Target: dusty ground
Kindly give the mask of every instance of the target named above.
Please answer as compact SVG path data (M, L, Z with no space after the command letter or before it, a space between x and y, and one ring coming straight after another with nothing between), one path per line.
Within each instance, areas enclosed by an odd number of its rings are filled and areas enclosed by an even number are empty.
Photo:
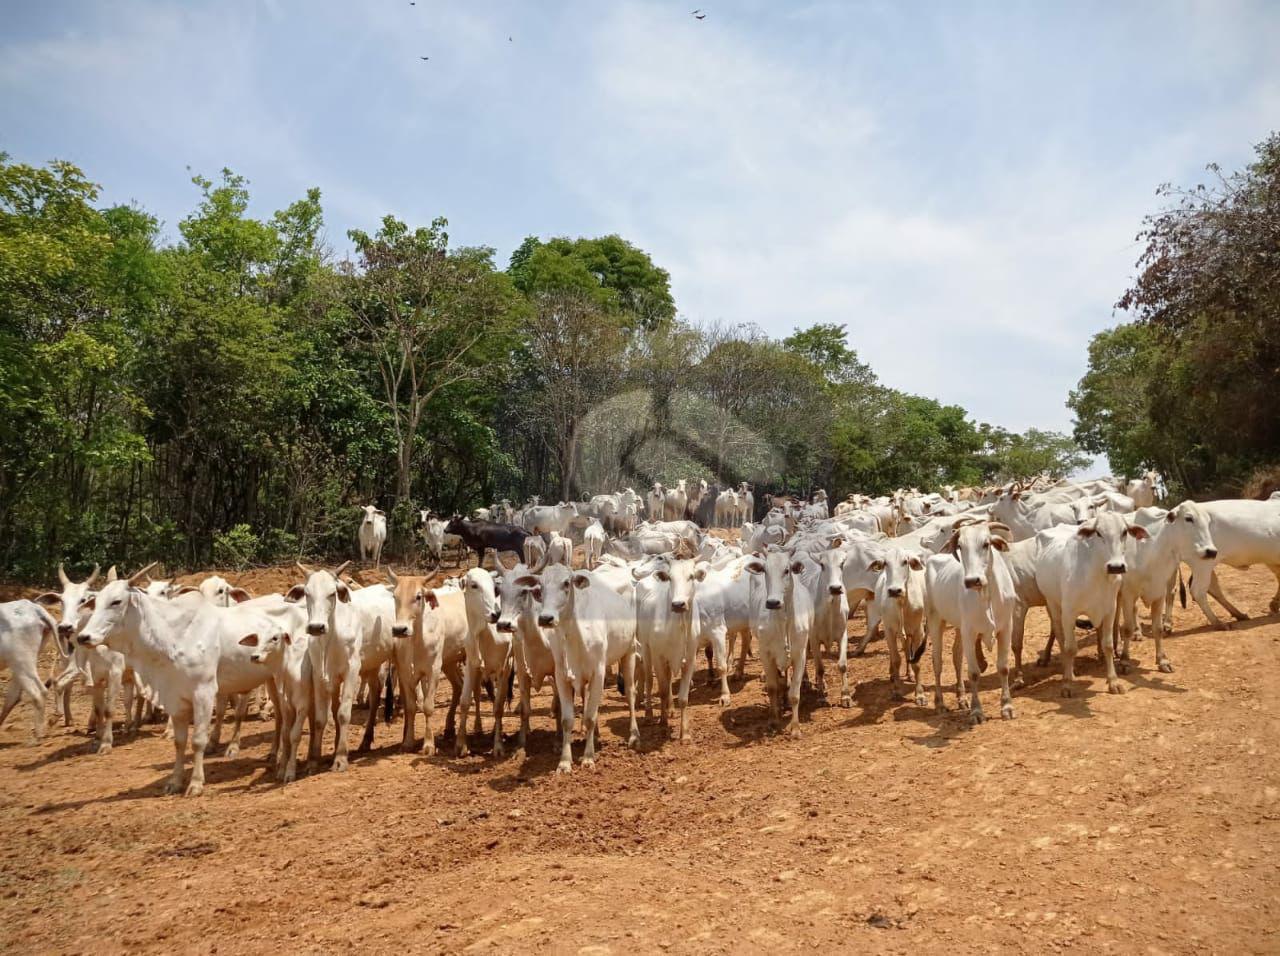
M970 729L954 710L943 717L888 697L884 643L852 666L859 683L852 711L805 702L804 738L797 742L765 735L765 708L756 667L724 711L704 686L697 689L692 746L678 746L645 723L640 753L624 750L625 705L608 693L603 756L596 770L556 777L547 693L538 698L530 759L402 755L398 728L379 724L376 748L343 774L321 772L282 789L264 773L269 724L251 723L242 757L209 760L207 794L198 800L159 796L173 751L153 727L101 758L86 753L85 698L77 697L77 729L54 727L39 746L26 745L31 712L21 707L0 734L0 949L7 952L145 951L335 951L354 941L368 951L760 951L818 946L893 952L1015 950L1280 952L1280 784L1277 732L1280 722L1280 618L1257 618L1228 633L1207 631L1196 608L1177 612L1171 676L1152 669L1152 643L1143 640L1124 696L1107 695L1092 647L1084 655L1085 693L1064 701L1057 671L1030 668L1030 686L1015 697L1018 719ZM1223 585L1250 612L1264 613L1274 585L1268 572L1227 572ZM1046 626L1037 609L1027 628L1037 649ZM982 682L988 713L998 713L993 677Z

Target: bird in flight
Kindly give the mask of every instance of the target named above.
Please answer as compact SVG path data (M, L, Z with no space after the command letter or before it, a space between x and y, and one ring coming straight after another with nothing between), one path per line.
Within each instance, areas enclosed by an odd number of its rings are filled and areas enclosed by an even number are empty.
M429 56L420 56L421 60L425 61L429 60Z
M695 19L702 20L706 19L706 14L702 12L700 8L691 12L691 14Z

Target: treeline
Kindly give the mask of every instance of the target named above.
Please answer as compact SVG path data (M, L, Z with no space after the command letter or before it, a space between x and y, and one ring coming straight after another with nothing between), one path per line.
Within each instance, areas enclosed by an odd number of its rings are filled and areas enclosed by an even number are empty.
M1280 134L1274 133L1256 147L1256 159L1241 170L1227 174L1214 164L1208 167L1212 182L1190 188L1160 187L1166 207L1148 218L1138 240L1145 241L1137 278L1116 304L1132 318L1096 336L1089 347L1088 370L1068 401L1076 415L1075 438L1088 450L1107 455L1115 472L1131 474L1147 464L1160 468L1182 492L1199 496L1236 495L1270 487L1262 478L1280 462L1280 197Z
M358 502L377 502L391 514L392 552L406 549L417 507L457 512L503 497L569 498L588 491L700 476L753 481L759 489L867 491L981 482L1037 471L1068 472L1086 460L1069 438L1033 430L1021 435L971 421L963 409L884 387L849 346L843 326L816 325L777 342L750 326L693 326L679 318L666 272L621 237L524 241L503 269L493 249L453 246L443 219L415 229L388 215L374 232L351 231L349 258L335 258L325 246L318 189L264 220L249 216L247 181L225 170L216 181L197 177L198 202L167 243L155 218L137 206L98 207L98 187L69 162L30 167L0 154L0 572L23 577L46 575L59 560L76 565L161 559L172 567L267 562L351 552Z

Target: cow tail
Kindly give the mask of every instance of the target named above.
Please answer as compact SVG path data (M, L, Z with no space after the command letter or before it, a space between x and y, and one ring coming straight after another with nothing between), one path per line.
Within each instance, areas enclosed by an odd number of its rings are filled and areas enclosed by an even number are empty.
M927 646L927 638L925 638L920 641L919 645L910 659L910 660L913 665L918 664L924 653Z
M1178 571L1179 595L1181 606L1185 611L1187 605L1187 592L1185 583L1183 582L1181 565L1179 565Z

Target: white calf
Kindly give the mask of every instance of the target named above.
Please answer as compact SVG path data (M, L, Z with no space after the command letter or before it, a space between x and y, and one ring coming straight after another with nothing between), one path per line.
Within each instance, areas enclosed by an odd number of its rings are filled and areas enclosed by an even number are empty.
M45 706L46 688L38 674L38 656L46 641L56 642L57 624L41 606L28 599L0 603L0 664L8 668L11 674L0 715L1 725L19 701L25 696L33 707L35 715L32 737L37 742L42 736L45 724ZM65 657L69 650L59 643L59 651Z
M584 531L583 538L585 563L588 570L594 570L599 563L607 540L607 536L599 520L593 520Z
M793 739L800 736L800 691L805 672L807 651L814 620L813 600L809 591L797 578L805 566L782 550L771 550L765 554L753 556L744 567L751 575L752 629L757 640L758 651L764 670L764 681L769 700L771 722L780 727L783 687L789 675L787 698L792 711L788 732Z
M503 757L502 723L508 694L508 678L511 673L513 634L496 628L500 614L495 588L494 574L478 568L471 568L463 577L463 590L467 627L464 673L461 703L461 722L457 733L456 752L459 757L468 754L467 730L468 712L473 699L478 703L480 688L486 677L493 682L494 698L493 757Z
M697 588L706 576L706 568L696 566L694 561L665 558L632 572L636 580L636 633L644 664L643 692L646 718L652 718L650 691L651 681L656 678L660 696L660 727L667 728L669 724L673 680L680 679L676 702L679 712L678 740L684 744L691 741L688 717L688 696L696 660L698 636Z
M923 652L926 641L924 622L925 602L925 588L924 555L917 551L889 547L884 553L883 568L877 582L874 600L883 623L889 655L889 665L892 697L899 699L902 695L899 679L900 658L910 669L915 682L915 704L924 706L925 702L919 658Z

